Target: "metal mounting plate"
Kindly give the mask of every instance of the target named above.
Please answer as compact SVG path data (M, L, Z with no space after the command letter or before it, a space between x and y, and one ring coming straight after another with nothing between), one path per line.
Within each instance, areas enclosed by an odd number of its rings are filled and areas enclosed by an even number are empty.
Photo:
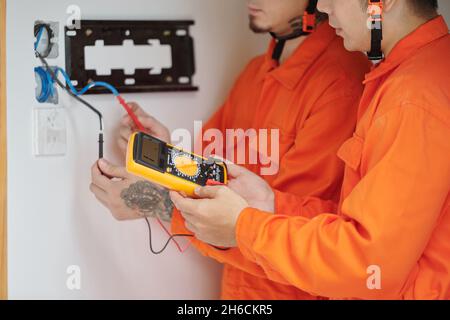
M195 23L191 20L177 21L140 21L110 20L81 20L81 29L72 30L65 27L66 65L66 69L76 88L80 89L92 81L105 81L116 87L121 92L127 93L134 92L175 91L195 91L199 88L193 85L192 77L195 73L194 49L193 40L189 33L189 27ZM111 67L110 74L100 74L94 69L86 69L86 48L91 48L101 42L103 53L123 45L124 49L132 41L136 47L151 47L157 40L161 46L170 46L171 54L170 68L156 68L156 75L155 69L152 65L152 57L148 57L148 66L136 68L133 75L123 69ZM106 89L96 87L87 92L91 94L110 93ZM131 59L125 55L119 59Z

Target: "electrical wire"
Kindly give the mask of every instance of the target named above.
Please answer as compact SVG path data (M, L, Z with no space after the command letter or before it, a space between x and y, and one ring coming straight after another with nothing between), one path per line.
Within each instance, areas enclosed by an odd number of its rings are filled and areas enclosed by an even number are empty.
M98 86L103 87L109 90L115 97L119 96L119 94L118 90L111 85L105 82L92 82L87 85L79 91L74 87L70 78L63 68L58 67L56 71L56 75L58 75L58 72L62 74L67 84L67 85L74 94L78 96L84 95L86 92L93 88Z
M42 67L37 67L33 70L35 70L35 74L39 77L40 83L41 86L39 95L36 97L38 101L38 102L43 103L49 101L52 96L53 98L54 94L53 81L49 73Z
M180 237L189 237L193 238L195 236L188 234L178 234L170 235L170 236L163 247L159 251L155 251L153 248L152 241L152 236L151 225L147 217L145 217L145 220L148 227L149 233L149 247L151 252L156 255L161 254L166 249L170 242L171 241L175 239L173 238ZM188 246L183 250L181 250L182 254L186 250Z
M34 47L35 51L36 51L39 44L41 40L44 29L44 27L41 27L38 32L37 37L37 39L34 45Z
M50 29L48 32L50 40L51 28L46 24L39 24L40 28L38 30L37 37L36 41L34 45L36 58L37 56L43 65L44 65L45 69L51 77L44 78L49 81L47 84L50 89L53 90L53 81L62 89L68 93L79 102L86 106L98 116L100 124L100 132L103 133L104 126L103 121L103 116L101 112L86 101L80 97L72 91L68 90L66 86L59 80L56 73L51 68L43 55L37 51L37 49L41 40L42 34L44 29ZM67 77L66 82L71 84L73 89L74 89L70 79L64 71ZM56 70L62 70L60 67Z
M38 52L44 57L48 57L50 54L52 50L53 46L51 40L52 39L54 35L52 30L50 26L49 25L44 23L40 23L40 24L35 25L34 33L36 38L36 42L34 44L34 50ZM47 46L45 51L43 52L39 52L39 45L41 41L44 30L48 31L47 32Z
M49 65L45 58L43 58L41 54L36 51L36 56L38 57L45 67L45 71L49 73L50 77L43 78L49 80L50 78L50 83L46 84L53 89L53 82L56 82L57 85L75 99L82 104L87 107L97 115L99 119L100 127L98 136L99 140L98 139L99 147L99 159L103 158L103 154L104 136L103 131L104 129L103 116L101 112L86 101L75 94L64 85L58 78L56 74ZM42 86L44 87L44 83Z

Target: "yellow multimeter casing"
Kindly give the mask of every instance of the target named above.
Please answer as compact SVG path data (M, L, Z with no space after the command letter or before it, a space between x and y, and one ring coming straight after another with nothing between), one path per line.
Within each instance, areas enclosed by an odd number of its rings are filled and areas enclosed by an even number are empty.
M190 197L195 197L194 190L200 186L227 184L227 169L225 163L202 157L173 146L142 132L135 132L129 139L127 151L126 167L128 172L148 180L152 182L174 191L183 192Z

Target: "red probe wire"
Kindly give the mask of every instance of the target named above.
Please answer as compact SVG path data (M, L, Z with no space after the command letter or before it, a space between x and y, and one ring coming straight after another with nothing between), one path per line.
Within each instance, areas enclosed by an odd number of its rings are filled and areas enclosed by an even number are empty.
M140 131L145 132L146 130L132 109L120 95L116 97L120 104L121 104L136 126ZM182 248L175 238L172 238L172 240L179 252L184 253L190 246L193 240L191 239L184 249ZM169 237L173 236L168 229L167 229L159 218L156 218L159 224Z

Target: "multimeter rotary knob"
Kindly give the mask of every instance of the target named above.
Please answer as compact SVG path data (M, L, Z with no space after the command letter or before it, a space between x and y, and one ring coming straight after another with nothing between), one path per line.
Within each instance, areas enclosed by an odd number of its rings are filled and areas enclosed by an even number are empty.
M186 155L180 154L173 159L173 163L176 170L181 174L188 177L194 177L198 176L199 172L199 166L198 162Z

